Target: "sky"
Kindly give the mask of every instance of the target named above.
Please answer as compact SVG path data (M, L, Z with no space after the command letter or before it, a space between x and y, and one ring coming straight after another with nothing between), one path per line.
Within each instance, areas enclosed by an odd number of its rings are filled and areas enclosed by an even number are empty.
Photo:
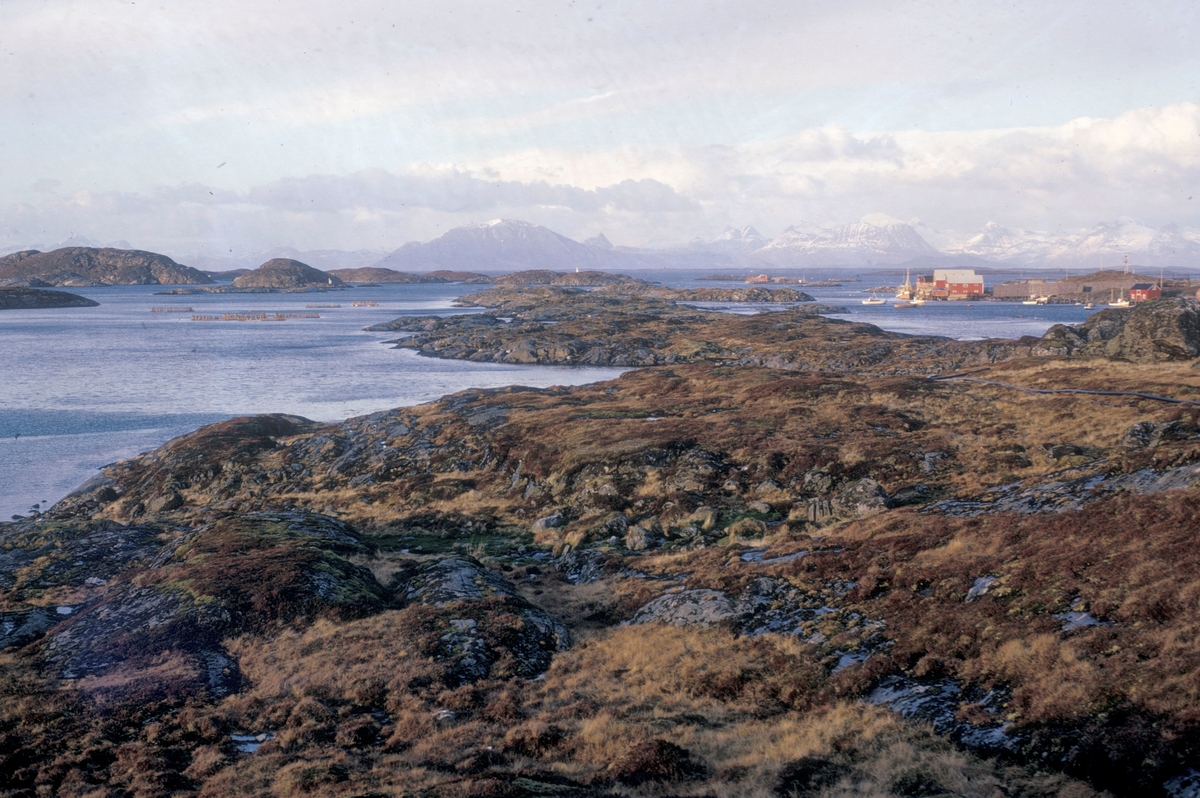
M846 0L600 2L215 0L0 0L0 248L47 247L75 236L174 254L240 254L273 247L391 250L410 240L428 240L455 226L503 217L525 219L581 240L602 231L617 245L670 245L749 224L771 237L796 224L840 225L876 212L968 235L991 220L1016 229L1073 230L1127 215L1149 224L1200 227L1200 4L1192 0L1013 2Z

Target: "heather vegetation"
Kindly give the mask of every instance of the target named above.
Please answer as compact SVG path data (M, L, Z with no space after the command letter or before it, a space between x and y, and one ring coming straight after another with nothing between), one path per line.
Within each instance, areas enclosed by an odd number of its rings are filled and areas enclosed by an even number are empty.
M588 324L663 339L654 347L677 361L580 388L476 391L327 426L284 415L222 421L119 465L43 514L0 526L0 795L18 796L300 795L999 796L1180 795L1200 759L1200 654L1195 617L1200 600L1200 374L1186 357L1192 304L1153 307L1105 332L1053 331L1046 340L1119 341L1118 345L967 344L899 336L792 312L721 318L650 296L615 305L616 286L580 298L562 289L500 289L490 301L508 303L485 328L500 347L519 324L544 324L545 335L582 335ZM716 353L758 346L758 364L679 354L706 341ZM934 364L940 352L974 360L971 383ZM1103 392L1042 394L1011 387Z

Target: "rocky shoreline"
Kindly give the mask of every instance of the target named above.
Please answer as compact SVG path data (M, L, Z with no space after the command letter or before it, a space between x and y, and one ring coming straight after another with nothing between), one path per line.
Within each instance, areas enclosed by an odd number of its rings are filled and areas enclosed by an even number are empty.
M1186 360L1200 356L1200 313L1194 300L1164 299L1126 310L1109 309L1093 315L1080 326L1055 325L1040 338L962 342L936 337L889 333L871 325L821 318L819 314L838 311L788 289L703 289L694 291L649 287L611 287L587 291L558 287L498 289L461 297L460 306L486 309L484 313L446 317L403 317L366 329L410 333L392 344L428 356L476 361L550 365L651 366L702 363L838 373L909 375L943 374L1025 357L1108 357L1134 361ZM773 313L739 316L688 306L697 301L775 304L787 308Z
M1200 759L1193 693L1195 623L1186 608L1200 576L1194 533L1200 482L1200 349L1195 303L1167 299L1021 341L969 343L899 335L791 309L743 317L700 310L654 288L609 285L594 289L505 287L464 299L487 312L449 319L398 319L434 356L465 357L454 345L510 357L524 340L533 362L588 355L587 342L674 361L632 371L613 381L571 388L465 391L432 403L326 424L279 414L219 422L117 465L45 512L0 527L0 673L7 696L0 778L20 790L123 789L137 777L196 796L299 789L351 794L558 795L820 795L841 788L895 795L1181 795ZM983 383L928 379L972 362ZM1106 396L1016 392L1010 386L1107 390Z

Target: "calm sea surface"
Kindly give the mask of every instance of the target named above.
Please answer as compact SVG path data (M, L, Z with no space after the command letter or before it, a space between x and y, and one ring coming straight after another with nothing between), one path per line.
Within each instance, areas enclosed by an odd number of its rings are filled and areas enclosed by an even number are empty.
M284 412L326 422L431 400L459 390L515 384L537 386L582 384L616 377L618 369L494 365L424 358L383 344L397 334L364 332L364 327L400 316L461 313L452 300L481 287L450 285L405 285L358 288L321 294L155 296L158 285L68 289L102 303L94 308L0 312L0 520L51 504L94 475L99 467L153 448L201 425L242 414ZM1053 323L1080 323L1090 311L1071 306L1025 306L1015 303L934 303L912 310L860 305L866 288L903 282L903 274L871 273L836 288L805 288L820 301L845 307L843 318L869 322L890 330L967 339L1041 334ZM279 322L192 322L191 312L153 313L152 308L192 308L198 314L253 311L319 313L320 319L295 319ZM703 271L635 272L640 277L679 287L733 287L738 284L699 281ZM352 307L354 301L378 301L378 307ZM811 280L833 275L811 271L803 275ZM306 308L312 304L339 304L339 308ZM988 275L989 285L1011 276ZM757 312L755 308L728 308L734 312Z

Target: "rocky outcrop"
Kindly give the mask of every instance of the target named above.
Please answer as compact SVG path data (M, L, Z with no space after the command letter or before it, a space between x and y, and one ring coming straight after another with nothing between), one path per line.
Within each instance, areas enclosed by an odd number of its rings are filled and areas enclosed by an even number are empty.
M499 659L506 658L506 671L513 675L530 678L545 671L555 653L567 649L571 642L570 633L561 622L521 597L507 580L470 557L449 557L422 566L394 588L395 596L408 604L418 604L445 610L439 617L445 628L438 656L441 660L449 662L459 682L466 683L486 678Z
M177 661L177 682L161 688L186 694L197 689L217 696L238 688L240 676L220 641L235 633L266 629L276 623L318 617L351 618L376 613L385 607L385 593L370 573L347 559L367 553L348 525L328 517L300 512L271 512L223 519L203 529L148 536L149 530L110 525L92 534L63 538L52 560L63 565L61 572L50 565L41 568L62 584L81 582L97 588L94 598L75 608L46 640L43 656L61 678L102 677L119 669L123 683L146 682L145 690L158 679L164 659ZM115 579L108 588L109 577L136 572L137 579ZM127 541L120 532L132 531Z
M1123 433L1118 445L1132 449L1153 448L1165 442L1193 439L1200 434L1200 430L1178 421L1158 423L1151 421L1142 421L1133 425Z
M99 306L99 302L74 294L60 291L42 290L34 288L8 287L0 289L0 310L54 308L77 307L94 307Z
M1200 463L1161 470L1146 468L1130 473L1109 474L1102 462L1092 462L1089 467L1070 469L1027 484L1019 482L998 486L979 496L938 501L927 506L923 511L944 513L949 515L970 516L1000 512L1032 513L1073 511L1093 502L1122 493L1148 495L1200 486Z
M265 262L253 271L235 279L231 285L235 288L305 289L327 289L344 288L345 284L341 279L329 273L321 271L301 262L285 258L277 258Z
M865 477L840 490L832 501L833 510L838 515L848 518L860 518L887 510L891 505L891 500L887 493L877 481Z
M42 523L35 519L28 519L19 523L5 526L0 533L0 588L9 592L10 598L22 601L33 600L56 588L83 589L102 586L132 568L145 567L163 550L163 530L157 526L125 525L103 521L90 522Z
M40 638L50 629L64 619L54 608L36 606L14 610L0 611L0 650L23 646Z
M1200 301L1183 298L1164 298L1139 303L1130 309L1106 309L1089 317L1083 324L1074 326L1055 325L1042 337L1045 344L1061 354L1096 355L1136 362L1148 362L1195 359L1200 356Z
M107 248L69 247L48 252L26 251L0 258L0 284L13 280L35 280L58 286L211 284L212 280L201 271L177 263L167 256L151 252Z
M770 633L809 635L817 629L808 627L821 618L835 611L827 606L825 597L804 592L784 580L767 577L761 577L753 580L745 590L734 597L720 590L694 589L666 593L639 609L630 622L635 625L656 622L679 626L711 626L729 623L742 634L754 636Z

